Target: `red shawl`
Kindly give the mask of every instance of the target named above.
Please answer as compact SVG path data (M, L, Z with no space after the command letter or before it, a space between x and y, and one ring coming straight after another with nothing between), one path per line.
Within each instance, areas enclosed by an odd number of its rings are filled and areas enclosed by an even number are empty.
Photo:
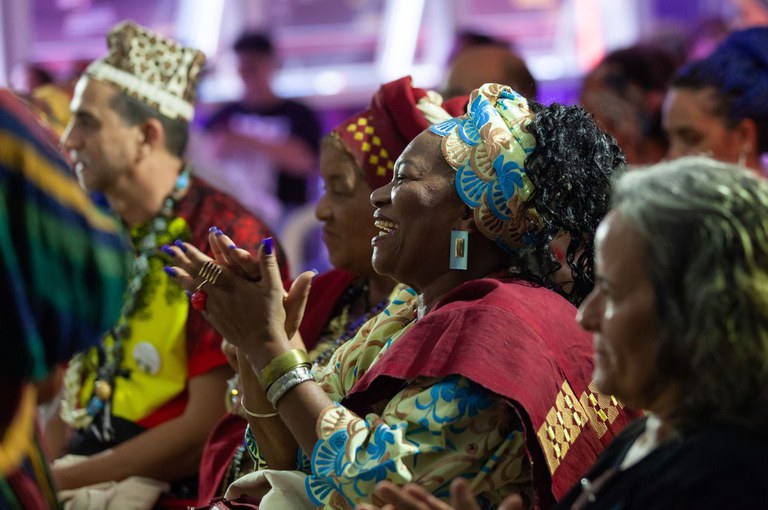
M307 350L311 350L315 346L327 324L332 318L332 313L342 295L355 279L355 275L345 270L334 269L317 276L313 279L306 307L306 312L302 320L299 330Z
M541 509L551 506L554 498L559 499L579 480L618 431L635 416L614 400L598 394L589 387L592 374L592 338L575 322L576 309L563 298L550 290L525 283L483 279L465 283L452 291L429 313L415 324L357 383L343 405L364 414L383 398L391 398L404 381L411 381L420 376L437 377L460 375L509 400L524 424L528 454L533 465L537 504Z

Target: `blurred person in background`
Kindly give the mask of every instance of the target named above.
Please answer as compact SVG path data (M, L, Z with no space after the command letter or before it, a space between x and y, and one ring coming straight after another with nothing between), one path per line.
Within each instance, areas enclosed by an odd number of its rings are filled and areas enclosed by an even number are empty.
M11 87L15 93L24 94L28 94L37 87L54 83L55 79L53 73L42 64L34 62L28 62L19 64L13 68L10 79L11 83Z
M29 98L33 106L37 109L44 119L60 137L71 119L71 113L69 107L71 96L64 86L52 83L34 89L29 93Z
M52 73L41 64L29 63L19 67L18 71L22 76L12 77L12 81L19 82L13 91L28 101L30 105L43 120L60 135L66 126L70 117L69 104L71 97L71 93L66 84L58 83Z
M195 151L202 174L207 180L238 199L247 209L257 214L274 227L280 225L286 213L306 203L308 199L308 185L316 174L320 126L314 112L301 103L280 97L274 91L272 82L279 63L272 40L266 34L258 32L246 32L237 39L233 46L237 60L237 69L243 85L242 98L219 109L205 122L203 143Z
M686 155L705 154L723 162L736 163L762 173L767 171L762 160L763 155L768 152L768 27L757 27L732 33L715 50L709 57L692 63L683 68L674 79L664 102L663 123L670 141L669 156L675 158Z
M67 361L71 355L96 343L118 317L128 273L128 245L117 222L97 210L80 187L58 149L56 135L36 119L21 100L5 89L0 89L0 276L0 289L3 304L0 308L3 344L0 370L0 508L14 510L59 508L36 423L36 406L44 391L37 383L47 384L56 365ZM55 383L48 393L56 394Z
M588 111L593 114L598 125L614 136L625 153L629 165L645 165L660 161L667 153L667 139L661 124L661 108L667 88L676 70L675 61L666 51L651 45L636 45L611 52L584 78L579 103Z
M537 83L523 59L506 42L481 34L463 32L457 38L456 46L449 63L442 94L446 98L468 95L485 83L498 83L508 85L525 97L532 99L537 98Z

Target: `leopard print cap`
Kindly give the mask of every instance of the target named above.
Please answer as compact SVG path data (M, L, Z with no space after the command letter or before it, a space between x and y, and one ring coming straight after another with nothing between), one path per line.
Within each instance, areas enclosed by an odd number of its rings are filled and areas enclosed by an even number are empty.
M108 55L92 63L86 70L86 74L95 79L113 84L125 93L149 105L170 118L181 118L190 121L194 114L195 88L205 62L205 55L197 49L186 47L172 40L163 37L130 21L125 21L115 26L108 34Z

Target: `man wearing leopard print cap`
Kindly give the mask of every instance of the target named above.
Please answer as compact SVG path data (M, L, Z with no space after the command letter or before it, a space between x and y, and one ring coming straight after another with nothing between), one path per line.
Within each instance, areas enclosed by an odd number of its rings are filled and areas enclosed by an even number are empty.
M263 238L272 236L265 225L234 201L191 176L183 157L188 137L188 124L194 113L194 90L206 57L200 51L188 48L128 21L113 27L108 36L109 54L91 64L78 82L71 105L73 117L61 140L71 158L82 187L101 193L129 230L135 252L134 269L120 319L98 348L73 358L68 367L60 417L75 430L65 452L86 457L70 464L58 463L52 470L59 489L72 489L107 481L119 481L136 475L168 482L176 497L195 496L192 483L208 431L224 411L223 395L230 372L220 348L221 340L174 282L163 274L172 252L166 245L183 241L208 247L207 236L221 229L232 234L242 248L255 252Z

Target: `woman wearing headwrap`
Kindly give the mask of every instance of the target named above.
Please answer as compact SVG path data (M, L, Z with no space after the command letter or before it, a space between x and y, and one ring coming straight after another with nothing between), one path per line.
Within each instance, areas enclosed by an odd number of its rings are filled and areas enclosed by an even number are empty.
M682 69L674 80L665 100L663 112L663 124L670 141L669 156L674 158L686 155L707 155L724 162L736 163L759 172L768 171L760 157L768 151L768 27L760 27L735 32L726 38L709 57L691 64Z
M0 288L3 349L0 360L0 509L59 508L35 429L37 394L35 383L44 379L56 364L64 363L74 352L93 345L112 324L119 312L127 275L127 246L116 223L98 211L78 185L56 147L56 137L35 118L22 102L8 91L0 89Z
M768 502L768 440L768 285L768 182L750 171L702 157L687 157L623 175L615 185L612 209L598 228L596 246L597 285L581 306L578 319L583 328L593 334L595 350L594 385L631 405L648 410L647 415L629 424L557 506L563 510L676 510L765 509ZM377 494L400 510L449 510L445 505L414 486L399 489L384 483ZM458 510L477 510L462 481L454 482L454 504ZM522 502L512 495L501 509L522 510Z
M207 297L205 316L247 356L268 396L303 451L311 453L311 472L304 484L311 506L346 508L371 500L376 483L385 479L401 484L417 480L440 498L447 498L450 479L467 477L486 508L497 505L510 492L521 492L530 506L549 507L593 460L628 417L621 404L591 389L591 340L574 322L575 307L556 290L578 302L591 287L590 265L593 231L606 209L610 173L624 161L614 141L598 129L583 109L531 104L508 87L490 83L473 92L466 114L435 125L412 140L396 163L392 182L371 194L379 234L372 239L374 269L410 286L333 356L329 364L310 375L306 357L290 349L299 298L307 290L311 275L302 274L284 301L271 244L265 243L259 253L259 273L245 278L216 265L194 248L176 252L178 283ZM568 278L557 283L550 278L562 264L570 267ZM560 244L566 247L556 256L550 246Z
M324 238L334 269L314 277L299 332L312 362L324 367L336 349L351 338L366 321L384 309L395 284L391 278L377 274L371 266L371 239L377 231L372 218L371 191L391 181L394 162L409 142L438 119L433 117L433 112L442 111L441 121L463 111L467 97L444 103L434 94L412 86L410 76L382 85L373 98L368 109L345 120L321 141L320 170L325 190L316 207L316 216L323 224ZM201 465L199 481L199 504L205 504L215 496L222 495L231 482L254 467L283 468L295 462L296 444L286 430L289 440L284 448L280 438L280 419L250 417L251 425L247 437L256 458L250 459L243 440L248 412L243 410L242 397L250 412L270 407L246 360L238 372L245 383L245 396L238 397L233 412L222 419L208 440Z

